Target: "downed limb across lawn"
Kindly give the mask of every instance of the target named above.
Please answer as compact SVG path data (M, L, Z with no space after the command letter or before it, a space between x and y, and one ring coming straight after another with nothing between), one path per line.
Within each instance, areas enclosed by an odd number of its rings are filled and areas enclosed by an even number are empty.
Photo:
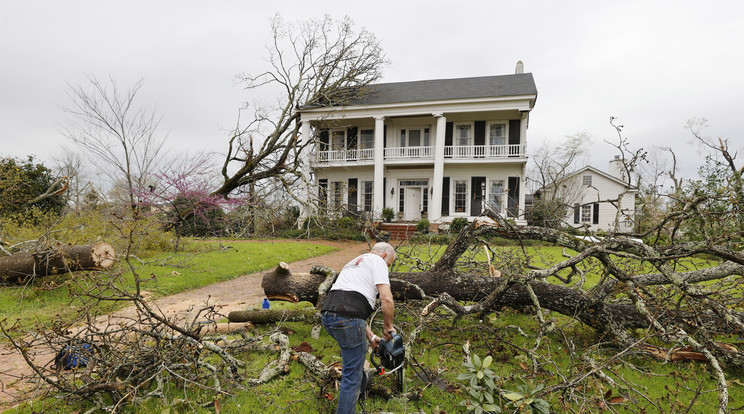
M422 299L421 292L430 297L449 296L458 301L476 302L473 306L463 308L465 313L488 312L505 306L520 309L536 305L575 319L625 344L630 342L628 331L634 329L655 329L666 339L672 339L681 332L698 332L703 329L710 334L726 332L742 332L742 313L731 310L727 304L717 302L697 283L741 276L744 272L744 257L742 253L704 244L689 243L657 248L623 237L610 237L598 243L586 241L561 231L536 227L513 227L492 213L483 220L471 223L446 250L440 259L430 270L417 273L391 273L391 287L397 300ZM577 254L546 269L537 269L527 265L523 274L499 278L460 273L455 270L455 263L475 240L488 235L549 242L574 250ZM320 273L292 274L286 266L281 266L263 276L262 285L267 296L274 299L317 302L319 295L319 287L328 276ZM611 277L591 290L548 283L544 280L564 269L572 269L589 258L597 258ZM677 271L669 264L682 257L688 257L698 253L707 253L723 259L714 267L682 272ZM648 288L653 285L668 285L677 289L690 306L678 306L679 302L659 300ZM651 263L659 272L651 274L629 274L617 261L620 257ZM743 353L716 345L711 341L709 346L731 366L744 366Z

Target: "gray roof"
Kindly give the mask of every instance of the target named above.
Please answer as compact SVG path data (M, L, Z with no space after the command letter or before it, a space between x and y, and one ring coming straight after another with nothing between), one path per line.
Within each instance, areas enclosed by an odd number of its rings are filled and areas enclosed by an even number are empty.
M374 84L368 86L361 97L346 103L347 106L389 104L416 102L424 102L459 99L487 98L513 96L536 95L537 90L531 73L480 77L430 80ZM312 105L305 108L315 107Z

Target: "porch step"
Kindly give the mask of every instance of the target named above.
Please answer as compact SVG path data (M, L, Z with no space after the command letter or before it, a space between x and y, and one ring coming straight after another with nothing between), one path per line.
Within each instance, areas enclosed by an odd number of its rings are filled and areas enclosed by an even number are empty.
M412 234L416 232L416 224L396 223L380 223L377 228L378 231L384 231L390 233L390 239L395 240L407 240Z

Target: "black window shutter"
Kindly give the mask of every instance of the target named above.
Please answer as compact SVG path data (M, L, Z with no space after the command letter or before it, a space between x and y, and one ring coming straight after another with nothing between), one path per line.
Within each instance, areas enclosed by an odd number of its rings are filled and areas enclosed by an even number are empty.
M509 145L515 145L520 144L521 140L520 138L521 128L521 124L520 120L509 120Z
M321 129L320 134L320 151L328 151L329 141L329 130L327 129Z
M442 194L441 216L448 216L449 212L449 207L450 201L449 203L450 196L449 198L450 190L450 177L443 177Z
M599 224L599 203L594 203L593 206L593 224Z
M383 128L383 148L387 148L387 126L386 124Z
M386 196L386 177L384 177L383 180L383 192L382 196L383 200L383 208L386 208L386 201L387 197Z
M474 128L474 145L485 145L486 125L486 121L475 121Z
M357 132L358 128L356 127L351 127L347 129L347 148L348 150L352 150L357 148Z
M580 206L576 205L575 204L574 211L574 224L579 224L580 222Z
M348 178L348 209L350 212L357 213L357 205L358 183L358 178Z
M446 122L445 133L445 146L452 146L453 144L453 122Z
M328 183L328 179L319 179L318 183L319 185L319 191L318 195L319 199L319 207L321 215L326 214L327 201Z

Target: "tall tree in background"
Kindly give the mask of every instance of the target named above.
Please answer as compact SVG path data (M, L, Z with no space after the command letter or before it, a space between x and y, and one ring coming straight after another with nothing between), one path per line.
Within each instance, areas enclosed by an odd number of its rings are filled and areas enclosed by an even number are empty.
M143 81L139 80L126 90L122 90L112 78L106 83L99 81L95 76L89 76L87 85L69 85L69 94L72 102L70 107L65 109L73 118L63 126L62 133L85 150L91 163L114 184L123 184L127 201L134 209L137 204L136 195L139 189L145 188L157 164L164 145L164 138L156 136L159 118L154 111L140 105L136 100Z
M349 18L335 22L328 16L321 20L311 20L295 24L288 24L277 15L271 22L273 40L268 49L270 70L254 76L244 74L239 76L249 90L272 88L282 91L275 106L256 108L250 121L245 125L239 120L230 138L227 152L222 168L223 184L212 193L226 197L234 191L270 178L278 178L287 186L300 177L300 150L311 142L305 137L301 144L299 137L300 125L298 107L317 104L342 106L350 99L364 92L364 86L379 80L381 76L381 69L386 63L385 57L375 36L364 29L357 30Z
M709 126L706 118L695 118L688 120L686 128L691 132L694 138L707 153L704 164L699 170L700 179L693 181L688 181L676 201L678 209L692 204L694 208L689 209L692 220L684 230L688 237L698 239L710 239L717 242L732 239L741 241L744 236L744 167L739 167L736 162L738 151L730 146L729 139L708 137L702 131Z

